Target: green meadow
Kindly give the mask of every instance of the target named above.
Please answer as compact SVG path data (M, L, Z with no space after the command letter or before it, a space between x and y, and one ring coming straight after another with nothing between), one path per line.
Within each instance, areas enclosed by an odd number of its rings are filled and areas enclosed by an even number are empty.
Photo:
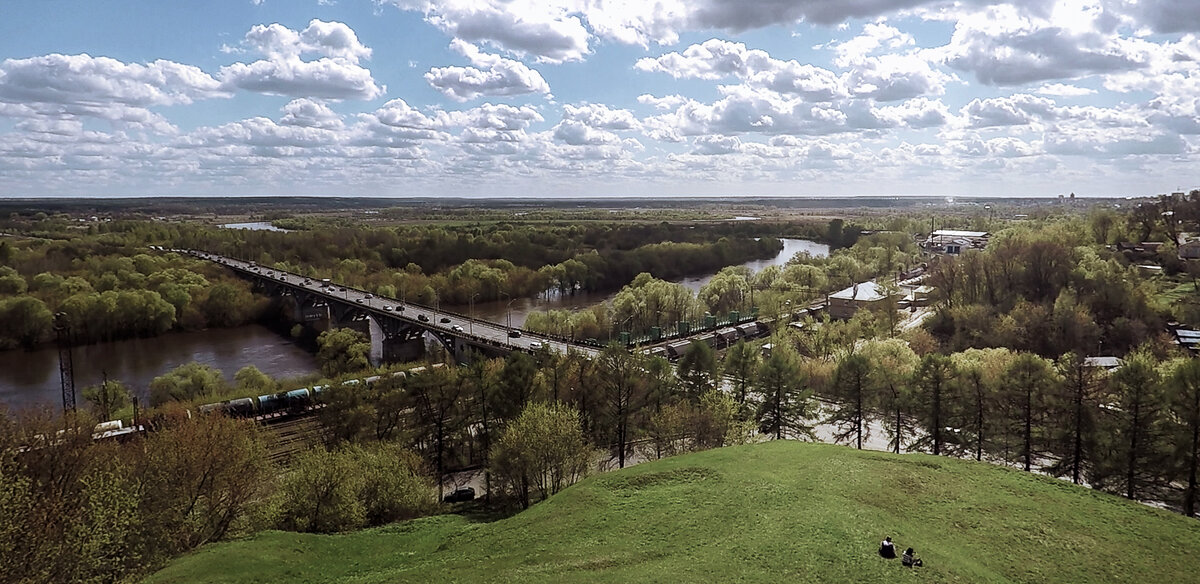
M179 559L145 581L152 583L629 582L1141 582L1200 582L1200 522L1054 479L987 464L916 454L896 455L828 445L779 441L696 453L593 476L526 511L500 519L481 519L468 513L436 516L338 536L267 531L248 539L212 545ZM890 535L900 548L914 547L927 566L911 570L877 555L878 543Z

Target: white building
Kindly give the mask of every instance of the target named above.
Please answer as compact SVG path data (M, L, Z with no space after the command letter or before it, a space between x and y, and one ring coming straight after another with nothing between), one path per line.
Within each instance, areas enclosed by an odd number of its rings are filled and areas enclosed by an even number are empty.
M926 252L934 254L957 255L969 249L983 249L987 244L991 233L985 232L954 230L943 230L933 231L921 246Z

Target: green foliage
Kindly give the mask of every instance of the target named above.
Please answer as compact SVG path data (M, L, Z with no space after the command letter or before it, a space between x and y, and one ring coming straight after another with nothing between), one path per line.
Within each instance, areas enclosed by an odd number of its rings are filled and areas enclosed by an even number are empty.
M321 372L328 377L334 377L354 372L366 370L370 365L369 359L370 345L365 335L352 329L341 328L324 331L317 337L318 349L317 358L321 365Z
M84 388L81 395L90 403L98 419L103 421L112 420L115 414L129 404L131 393L128 387L119 381L107 380L100 384Z
M301 454L293 460L290 470L283 480L279 491L281 499L278 525L283 529L294 531L322 533L344 531L360 527L366 522L366 509L358 496L365 483L354 458L338 451L315 449Z
M161 534L153 553L170 556L225 537L236 530L252 508L267 492L274 472L267 460L263 438L252 421L228 419L222 416L200 416L178 422L168 429L150 434L146 440L143 479L149 483L143 486L142 521Z
M779 439L786 437L812 438L812 430L807 420L811 415L810 409L812 392L806 388L798 356L786 346L781 346L772 350L771 355L762 364L755 389L762 397L756 418L761 432Z
M376 413L374 406L368 399L369 395L356 386L341 384L330 384L320 394L320 403L324 406L318 414L321 425L325 433L325 441L330 447L345 442L354 443L368 438Z
M1172 435L1176 457L1180 462L1180 474L1185 482L1183 501L1184 514L1195 517L1198 497L1200 498L1200 413L1200 360L1195 359L1178 360L1166 366L1171 413L1174 426Z
M1103 429L1099 455L1091 482L1099 488L1121 493L1131 499L1149 496L1159 496L1164 485L1164 470L1171 468L1166 439L1168 430L1165 417L1167 406L1165 389L1152 356L1143 349L1128 356L1122 367L1113 374L1115 406L1107 411L1101 422Z
M839 443L850 441L861 450L863 440L869 438L870 428L868 424L869 411L868 407L872 388L870 379L872 371L872 365L865 356L855 353L850 353L843 356L837 363L831 395L834 400L825 422L834 426L833 440Z
M746 343L742 338L727 350L723 367L725 372L733 381L738 402L744 404L750 384L756 374L761 362L761 355L758 348Z
M53 316L43 302L36 298L25 296L0 300L0 319L5 325L0 331L0 348L22 346L27 348L32 347L49 336L53 325Z
M315 449L301 454L284 477L279 493L279 527L294 531L325 533L344 531L368 525L379 525L402 519L417 517L430 511L433 506L433 487L416 454L395 445L379 443L368 446L356 446L338 450Z
M691 343L677 365L678 374L685 392L693 401L698 402L702 395L717 388L718 379L718 364L713 349L706 343L702 341L697 341Z
M25 280L15 269L5 266L0 266L0 295L19 295L25 293L27 289L27 284Z
M241 394L255 396L276 393L279 389L278 383L272 378L253 365L247 365L237 371L234 376L235 387Z
M953 361L947 356L936 354L930 354L923 357L915 374L915 384L919 391L915 411L924 435L913 443L913 448L928 451L935 455L944 454L943 447L949 437L946 432L946 424L949 419L950 404L952 403L953 379L956 374Z
M490 454L490 466L493 476L498 479L502 489L510 493L526 508L531 504L531 491L543 499L558 492L586 475L592 454L582 435L578 413L572 409L539 403L530 403L518 417L507 425L497 440Z
M180 366L168 373L153 379L150 384L150 402L152 406L162 405L169 401L189 401L217 395L225 391L226 385L220 371L208 365L195 362L191 362Z
M17 420L0 415L0 530L0 548L6 561L0 564L0 580L7 582L125 582L138 572L206 542L219 540L237 531L248 514L251 503L260 499L271 479L264 452L252 425L217 417L176 420L175 424L126 444L93 441L90 431L93 421L84 416L67 421L33 413ZM39 438L65 428L53 442Z

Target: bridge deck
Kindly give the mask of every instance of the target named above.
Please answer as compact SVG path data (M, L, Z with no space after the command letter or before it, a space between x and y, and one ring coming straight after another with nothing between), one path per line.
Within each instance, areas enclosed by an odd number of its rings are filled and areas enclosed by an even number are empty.
M517 337L510 336L510 332L518 330L495 323L392 298L380 297L349 286L317 280L301 275L207 252L192 250L181 250L200 258L215 262L244 275L270 281L302 291L329 302L350 306L367 313L377 319L395 319L440 334L462 338L472 342L506 349L532 352L544 347L563 354L571 350L595 357L601 350L591 345L570 342L524 331Z

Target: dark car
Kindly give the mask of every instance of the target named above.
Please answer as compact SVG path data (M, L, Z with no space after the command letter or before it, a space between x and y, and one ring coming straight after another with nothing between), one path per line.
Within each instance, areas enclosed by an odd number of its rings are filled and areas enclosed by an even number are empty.
M508 331L508 336L513 338L517 338L521 337L521 332L518 330L514 329Z
M429 321L429 317L427 315L423 314L419 314L418 316L418 320L423 322L427 322Z
M448 503L452 503L470 501L474 500L476 496L475 490L471 487L461 487L452 492L444 497L444 502Z
M451 321L451 319L447 317L442 317L440 320L441 323L450 323Z

